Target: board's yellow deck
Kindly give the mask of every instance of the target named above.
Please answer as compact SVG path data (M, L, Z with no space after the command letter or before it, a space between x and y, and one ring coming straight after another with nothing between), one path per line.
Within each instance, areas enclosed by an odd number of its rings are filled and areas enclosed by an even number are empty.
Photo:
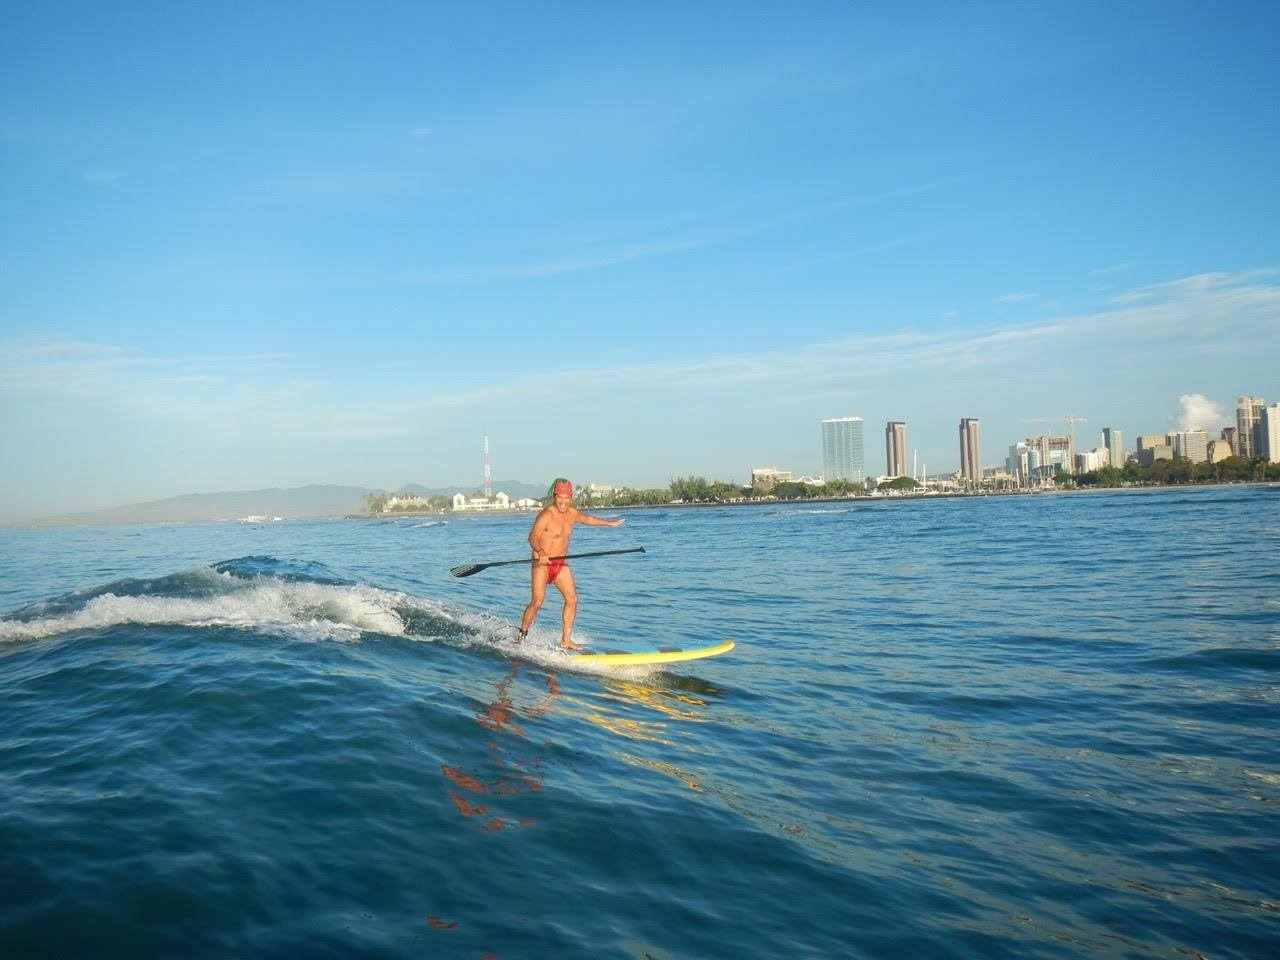
M574 655L573 660L589 663L608 665L650 665L692 660L719 655L732 649L735 645L734 641L725 641L719 644L702 648L683 649L671 647L645 652L612 652L586 653Z

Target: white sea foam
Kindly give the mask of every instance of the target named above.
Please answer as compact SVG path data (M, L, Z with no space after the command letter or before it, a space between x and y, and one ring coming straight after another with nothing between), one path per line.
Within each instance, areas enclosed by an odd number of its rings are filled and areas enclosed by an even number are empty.
M811 516L820 515L843 514L853 512L864 508L858 506L849 506L845 507L796 509L783 511L776 511L774 515L783 516L795 516L806 515Z
M429 599L363 585L337 585L283 580L267 576L248 581L208 570L208 578L227 590L202 597L143 596L108 593L93 598L71 612L25 620L0 620L0 643L38 640L73 632L98 631L127 625L238 629L307 640L357 641L364 633L400 636L417 641L486 648L511 659L534 663L544 668L635 678L653 673L657 668L642 666L621 668L583 662L559 649L559 625L536 628L525 642L516 642L514 625L490 615L451 608ZM414 613L425 614L439 633L414 623ZM574 639L589 647L592 638L578 631Z
M422 605L408 596L369 587L279 581L265 578L227 594L198 598L100 595L71 613L23 621L0 619L0 641L34 640L74 631L97 630L128 624L242 628L321 639L353 639L363 632L404 635L405 623L393 608L398 605Z

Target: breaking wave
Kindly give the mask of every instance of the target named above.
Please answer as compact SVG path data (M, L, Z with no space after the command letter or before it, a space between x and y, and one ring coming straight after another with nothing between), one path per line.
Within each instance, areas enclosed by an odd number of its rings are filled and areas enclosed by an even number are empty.
M124 579L32 604L0 618L0 643L42 640L67 634L92 633L122 626L176 626L194 629L230 628L302 640L358 641L364 635L394 636L420 642L443 642L456 646L480 646L500 654L555 667L594 673L605 668L574 662L557 648L558 631L535 631L524 644L515 642L515 626L500 618L412 595L343 579L321 563L249 556L153 578ZM648 667L630 669L648 674Z

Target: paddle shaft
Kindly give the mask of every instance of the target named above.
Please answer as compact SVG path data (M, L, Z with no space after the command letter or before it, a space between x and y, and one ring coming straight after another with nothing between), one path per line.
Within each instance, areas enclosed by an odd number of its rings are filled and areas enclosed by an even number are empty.
M457 577L470 576L486 568L506 565L523 564L530 564L537 561L533 558L492 562L487 563L461 566L453 569L451 573ZM645 547L641 547L570 554L547 558L551 560L562 560L645 552Z

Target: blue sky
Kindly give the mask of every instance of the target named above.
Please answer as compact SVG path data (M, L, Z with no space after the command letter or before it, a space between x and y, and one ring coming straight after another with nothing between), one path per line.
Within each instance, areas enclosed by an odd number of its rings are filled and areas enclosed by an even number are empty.
M851 4L486 4L5 4L0 24L0 520L197 492L317 483L372 485L476 483L486 428L498 478L660 485L686 472L742 481L756 464L819 472L821 417L864 416L869 468L882 471L884 420L907 420L910 445L933 472L958 466L958 419L982 419L984 463L1000 462L1007 444L1047 427L1027 420L1075 413L1082 443L1110 424L1130 438L1192 419L1226 422L1240 393L1280 400L1280 186L1275 3Z

